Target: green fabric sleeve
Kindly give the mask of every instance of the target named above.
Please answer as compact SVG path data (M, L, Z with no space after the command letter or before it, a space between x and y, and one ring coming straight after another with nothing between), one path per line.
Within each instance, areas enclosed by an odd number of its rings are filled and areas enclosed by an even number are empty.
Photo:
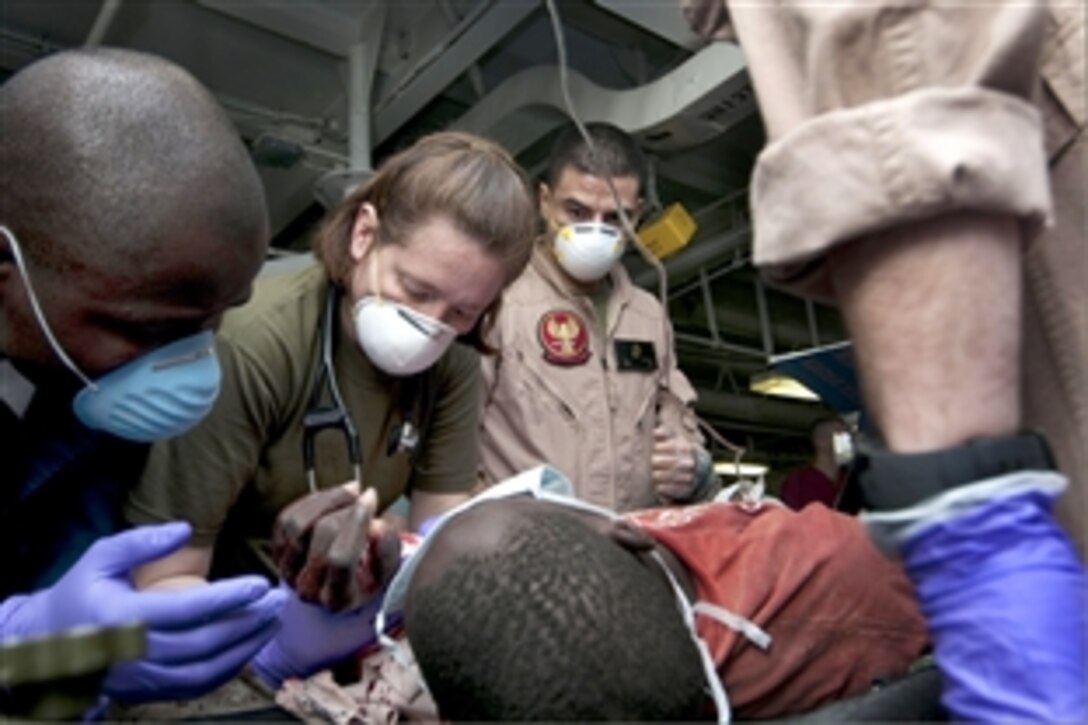
M279 404L269 362L275 362L272 356L254 357L221 337L216 342L223 377L220 395L211 413L197 426L182 436L154 444L140 482L130 494L125 509L125 517L134 524L179 520L189 521L194 528L193 544L204 545L213 543L231 508L245 486L252 478Z

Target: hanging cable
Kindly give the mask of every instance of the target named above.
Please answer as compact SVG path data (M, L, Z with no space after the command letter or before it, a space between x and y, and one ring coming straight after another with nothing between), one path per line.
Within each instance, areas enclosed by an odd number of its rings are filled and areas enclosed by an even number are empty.
M589 148L593 158L597 155L596 146L586 128L575 110L573 100L570 94L568 78L568 65L565 39L559 14L554 0L546 0L557 48L558 64L561 95L568 115ZM657 274L659 286L659 296L663 306L667 304L667 275L662 263L640 239L627 213L611 178L607 175L603 175L613 197L618 215L624 230L628 235L646 262L652 266Z
M658 374L658 387L661 392L675 397L668 385L667 375L672 366L673 349L672 338L668 328L668 286L667 273L662 262L641 240L628 215L610 176L601 174L612 195L622 227L645 261L655 270L658 280L658 294L664 313L665 336L666 344L663 351L663 363ZM560 16L554 0L545 0L556 42L560 89L566 112L589 149L591 158L597 157L596 145L576 112L569 88L567 50ZM696 415L697 424L717 443L733 453L737 471L746 449L729 441L714 429L708 422Z

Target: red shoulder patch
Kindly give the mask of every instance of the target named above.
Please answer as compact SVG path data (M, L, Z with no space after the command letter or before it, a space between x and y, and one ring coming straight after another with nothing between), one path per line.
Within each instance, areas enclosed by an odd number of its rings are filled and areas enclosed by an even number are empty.
M588 333L585 322L575 313L562 310L554 310L543 314L538 324L538 338L542 346L544 359L553 365L568 366L584 364L590 357Z

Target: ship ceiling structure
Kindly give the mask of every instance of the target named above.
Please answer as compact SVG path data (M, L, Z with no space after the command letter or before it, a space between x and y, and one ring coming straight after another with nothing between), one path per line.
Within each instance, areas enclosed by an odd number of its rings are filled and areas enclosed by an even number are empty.
M5 0L0 11L0 71L6 77L34 59L60 49L89 44L113 45L157 53L184 66L213 91L233 119L259 166L269 201L277 257L304 251L325 203L362 178L386 156L427 132L450 128L472 131L504 143L532 175L541 172L556 130L566 119L552 25L545 3L532 0L407 0L400 2L329 0ZM775 356L844 340L842 325L835 309L766 287L751 266L747 184L764 136L741 50L728 42L704 46L687 31L676 3L633 0L570 0L558 3L569 64L568 87L582 121L609 121L636 135L652 160L654 183L647 198L655 209L680 201L699 225L691 244L666 260L669 311L676 332L679 362L700 393L699 414L721 433L752 450L749 456L782 468L804 458L809 423L827 412L821 405L753 396L747 385ZM623 259L638 284L656 292L655 272L632 251Z

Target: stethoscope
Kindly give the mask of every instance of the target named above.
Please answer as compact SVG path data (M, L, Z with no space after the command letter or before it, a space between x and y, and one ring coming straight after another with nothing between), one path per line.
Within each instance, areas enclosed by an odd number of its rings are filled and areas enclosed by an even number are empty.
M317 435L329 429L338 429L345 438L350 462L354 478L362 486L362 463L359 438L355 425L344 403L338 386L333 358L333 339L335 331L338 294L335 287L330 286L326 299L322 323L320 328L321 344L319 363L311 392L309 404L302 421L303 429L302 451L304 468L308 487L311 492L317 492L314 442ZM413 402L403 406L402 424L391 431L386 453L390 456L400 451L413 454L419 445L419 433L412 420L419 397L415 392L415 385L407 384L408 393L405 397ZM330 404L322 404L322 399L327 389L331 400Z

